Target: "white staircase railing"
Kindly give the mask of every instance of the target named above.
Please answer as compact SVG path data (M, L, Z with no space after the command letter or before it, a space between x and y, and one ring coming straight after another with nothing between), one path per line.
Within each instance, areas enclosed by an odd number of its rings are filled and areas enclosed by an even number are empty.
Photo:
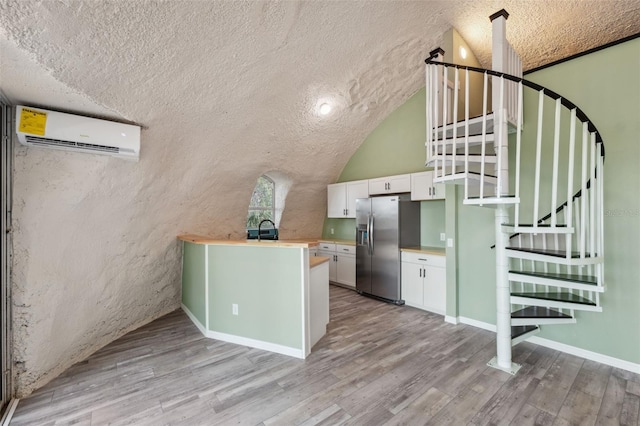
M489 365L514 373L518 367L511 363L511 345L537 331L540 324L559 324L576 322L575 311L601 311L600 294L604 292L603 181L604 144L594 124L579 107L553 91L508 72L522 65L503 35L506 12L501 11L492 18L499 43L494 36L494 55L500 65L491 70L443 62L443 52L438 49L426 60L426 165L434 168L434 182L464 184L464 204L495 207L496 251L497 356ZM515 154L510 162L508 153L509 137L515 146ZM470 106L483 113L470 118ZM515 206L512 217L506 209L511 205ZM527 110L527 128L524 132L525 106ZM509 171L515 168L515 175L510 182ZM552 212L541 218L544 211ZM505 19L493 19L496 15Z

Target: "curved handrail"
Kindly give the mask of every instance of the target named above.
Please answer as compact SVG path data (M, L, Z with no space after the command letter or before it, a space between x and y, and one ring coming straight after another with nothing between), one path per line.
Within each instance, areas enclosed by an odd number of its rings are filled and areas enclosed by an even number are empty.
M425 61L426 64L439 65L460 69L473 71L507 79L516 83L521 83L525 86L537 91L543 91L544 94L555 100L560 99L561 104L570 110L575 109L577 118L582 122L588 124L588 130L596 135L596 144L601 143L600 155L604 164L605 156L605 151L604 142L599 132L591 119L579 107L569 100L561 95L541 85L507 73L475 67L449 63L433 60L438 54L443 53L440 49L435 49ZM568 206L569 199L561 204L553 211L538 219L537 223L540 224L551 218L553 214L559 214L564 208ZM571 203L582 196L582 187L571 198ZM586 183L586 189L591 189L591 179L589 178ZM509 240L522 234L521 233L515 233L509 236ZM491 248L495 248L495 244Z
M605 154L604 147L604 143L599 132L589 117L576 105L561 95L545 87L538 84L513 75L497 71L481 68L462 65L443 62L433 60L433 53L437 51L430 52L431 56L425 60L425 64L439 65L483 73L490 75L507 79L516 83L522 83L523 85L538 91L544 91L544 94L555 100L560 99L562 105L571 110L576 108L576 117L582 121L588 123L589 132L595 133L596 137L596 143L601 143L601 155L604 161Z

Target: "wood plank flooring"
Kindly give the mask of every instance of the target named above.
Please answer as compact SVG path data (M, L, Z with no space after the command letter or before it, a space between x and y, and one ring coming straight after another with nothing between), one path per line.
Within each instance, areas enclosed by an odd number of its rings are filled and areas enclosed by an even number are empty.
M19 403L11 425L230 425L498 425L638 425L640 409L640 375L635 374L525 342L514 347L513 360L523 365L515 377L485 366L495 353L495 334L469 326L445 324L442 317L415 309L386 304L360 296L351 290L330 286L331 320L327 334L315 347L310 357L303 360L204 338L182 311L176 311L120 338L74 366L50 383Z

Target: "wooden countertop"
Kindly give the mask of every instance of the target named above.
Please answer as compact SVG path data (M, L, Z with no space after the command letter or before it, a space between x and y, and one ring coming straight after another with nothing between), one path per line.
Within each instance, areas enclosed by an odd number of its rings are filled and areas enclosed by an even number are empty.
M355 246L355 238L354 240L336 239L319 239L318 242L322 242L336 244L348 245Z
M422 246L416 246L414 247L401 248L401 251L420 253L435 255L446 256L446 248L442 247Z
M314 256L310 257L309 262L310 268L312 268L321 264L329 261L330 257L317 256Z
M249 246L280 247L289 247L306 248L318 246L318 241L310 239L280 240L222 240L204 236L192 234L184 234L177 237L180 240L197 244L218 245Z

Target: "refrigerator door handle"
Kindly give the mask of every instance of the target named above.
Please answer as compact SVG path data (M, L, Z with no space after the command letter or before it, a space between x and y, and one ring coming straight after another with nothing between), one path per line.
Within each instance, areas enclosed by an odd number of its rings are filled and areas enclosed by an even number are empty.
M375 242L375 236L372 234L375 232L373 227L373 223L374 219L373 215L371 215L371 223L369 235L369 249L372 255L373 255L373 250Z
M371 214L368 215L367 230L367 243L368 253L370 257L371 255L371 243L372 245L371 236Z

